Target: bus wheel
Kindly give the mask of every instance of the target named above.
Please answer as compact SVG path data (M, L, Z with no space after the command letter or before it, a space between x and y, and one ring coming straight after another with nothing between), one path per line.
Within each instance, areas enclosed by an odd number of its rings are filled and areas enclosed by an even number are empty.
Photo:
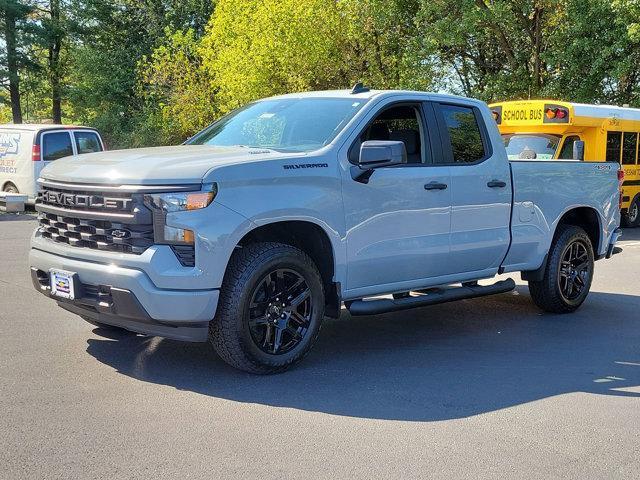
M3 188L3 192L10 193L19 193L19 192L16 186L13 184L9 182L10 183L5 184Z
M640 225L640 196L636 196L635 198L627 210L623 213L622 218L624 226L629 227L636 227Z

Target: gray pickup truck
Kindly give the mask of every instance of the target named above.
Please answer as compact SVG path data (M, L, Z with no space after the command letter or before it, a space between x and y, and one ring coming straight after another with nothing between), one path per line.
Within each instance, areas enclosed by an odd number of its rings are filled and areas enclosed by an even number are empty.
M284 370L304 357L316 339L324 316L338 317L343 304L352 315L378 314L509 291L516 286L511 278L490 284L477 282L507 272L521 272L537 305L550 313L572 312L582 304L590 289L595 261L613 255L618 237L620 188L617 164L571 161L509 161L491 113L483 102L460 97L409 91L371 91L359 85L352 90L293 94L253 102L220 119L180 146L101 152L56 160L41 173L38 202L39 226L33 237L29 258L34 288L91 323L187 341L209 341L225 362L251 373L270 373Z

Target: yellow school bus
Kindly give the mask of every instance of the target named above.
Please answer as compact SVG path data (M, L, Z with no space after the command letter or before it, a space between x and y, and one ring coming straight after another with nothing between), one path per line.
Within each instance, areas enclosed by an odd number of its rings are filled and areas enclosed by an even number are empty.
M627 226L640 226L640 167L638 155L640 124L640 109L613 106L580 104L551 100L528 100L496 103L489 105L503 138L510 159L548 159L598 161L608 161L620 163L625 173L622 196L622 209L623 223Z

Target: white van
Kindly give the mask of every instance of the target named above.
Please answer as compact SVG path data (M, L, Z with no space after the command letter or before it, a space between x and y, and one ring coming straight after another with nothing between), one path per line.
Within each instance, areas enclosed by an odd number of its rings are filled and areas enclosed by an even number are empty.
M20 193L28 195L28 203L34 203L37 195L36 181L42 169L50 162L66 156L95 152L104 150L104 144L100 135L96 130L88 127L42 124L5 124L0 126L0 190L5 192Z

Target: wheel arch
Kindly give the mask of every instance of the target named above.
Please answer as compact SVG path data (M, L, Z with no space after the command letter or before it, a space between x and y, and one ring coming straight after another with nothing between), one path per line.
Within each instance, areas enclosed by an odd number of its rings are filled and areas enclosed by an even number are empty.
M19 193L19 190L16 184L10 180L5 181L2 186L2 191L4 191L6 187L10 185L14 186L14 187Z
M311 257L321 274L325 290L325 315L336 318L340 316L340 284L335 281L336 267L336 252L328 234L320 225L306 220L284 220L257 226L245 234L238 243L239 247L252 243L261 242L278 242L298 248Z
M582 228L587 234L592 244L594 257L598 258L602 240L602 226L600 216L596 209L586 206L581 206L572 208L563 213L556 225L554 230L553 239L557 234L558 230L561 225L572 225Z
M560 217L554 228L548 248L550 250L562 225L571 225L579 227L585 230L592 244L594 259L602 258L599 254L602 234L601 217L594 208L586 206L580 206L567 209ZM544 257L541 266L534 270L521 271L521 278L526 281L541 281L545 274L547 268L548 252Z

